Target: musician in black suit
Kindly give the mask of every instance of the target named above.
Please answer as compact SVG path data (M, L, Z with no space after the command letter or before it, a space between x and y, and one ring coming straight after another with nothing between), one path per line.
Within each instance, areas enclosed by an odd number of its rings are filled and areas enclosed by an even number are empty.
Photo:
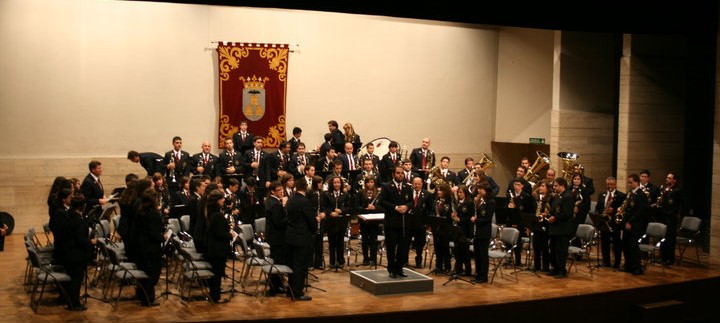
M291 156L288 171L297 179L304 176L305 172L305 168L310 164L310 156L305 153L306 147L304 143L300 142L297 145L296 150Z
M334 120L330 120L329 122L328 120L328 125L329 133L331 134L332 138L332 144L336 151L340 151L344 145L345 141L345 137L343 133L338 129L339 127L338 123Z
M453 270L455 274L459 275L472 276L470 252L469 248L470 244L470 240L473 236L473 224L471 219L475 214L475 204L472 197L470 196L468 188L464 184L457 187L457 198L455 212L451 214L455 228L455 233L451 235L451 239L454 243L454 249L455 265Z
M374 154L374 151L375 145L371 142L365 146L366 152L359 157L361 158L359 158L362 164L362 161L368 159L372 161L373 167L375 171L375 172L379 172L380 162L380 157Z
M296 300L307 301L313 299L309 296L304 294L305 281L308 275L308 268L311 263L313 248L313 238L317 230L317 224L319 219L311 201L306 195L308 187L308 183L302 178L295 183L296 194L288 200L286 205L287 215L287 228L285 237L288 250L288 262L293 271L289 278L292 294Z
M651 181L651 175L649 170L645 169L640 171L639 177L639 181L641 189L645 194L648 199L648 203L651 204L655 202L660 194L660 190L657 185L653 184Z
M602 262L603 266L611 267L618 269L620 265L622 256L622 242L621 237L622 227L616 216L617 210L623 203L627 195L617 189L617 185L616 178L611 176L605 180L607 191L600 194L598 197L595 209L595 214L602 214L604 222L600 227ZM611 256L611 244L612 246L612 257Z
M165 176L169 191L174 192L178 190L178 182L181 177L189 175L192 168L192 163L191 158L188 152L182 150L182 138L179 136L175 136L172 141L173 149L165 153L162 163L163 166L166 171Z
M275 264L289 265L286 241L285 240L288 220L285 207L288 198L284 196L282 184L278 181L273 181L269 187L269 194L265 204L266 232L266 241L270 246L273 260ZM282 288L282 281L280 275L274 274L269 276L271 289L268 293L272 295L283 292Z
M500 189L499 185L498 185L494 179L483 170L481 165L479 164L474 164L474 166L476 174L483 174L482 178L487 181L490 187L490 192L489 192L492 196L496 196L499 193Z
M127 159L135 163L139 163L147 172L147 176L151 176L157 172L163 173L163 168L162 164L163 156L159 154L151 152L146 152L140 153L136 151L132 150L128 152Z
M576 207L574 210L575 217L575 221L578 225L586 223L587 215L590 209L590 205L591 203L589 194L587 188L583 182L583 178L581 174L577 173L573 175L572 180L571 186L569 189L576 203ZM580 242L577 238L576 241L577 244L572 244L578 247Z
M344 145L344 153L339 155L338 159L342 162L343 167L341 172L346 173L350 171L357 170L360 168L358 161L354 153L353 148L353 144L347 141Z
M433 242L436 259L436 264L435 273L449 274L451 270L451 257L449 244L451 235L452 216L454 205L454 196L449 185L444 183L435 188L435 201L433 215L430 216L436 219L429 220L431 232L434 240Z
M427 241L427 216L433 210L434 200L434 195L424 189L423 180L416 173L412 180L412 205L407 214L407 226L409 230L408 238L412 241L412 247L415 252L415 268L422 268L422 261L423 251Z
M264 146L264 138L260 136L255 136L253 143L254 147L244 153L243 165L245 170L245 174L255 177L258 187L263 188L267 188L270 184L266 172L267 168L266 163L267 154L262 150Z
M521 218L523 213L528 214L534 214L536 210L536 202L531 195L524 190L523 179L518 177L513 180L513 189L508 192L506 197L508 198L508 208L517 210ZM514 251L515 253L515 266L521 266L522 249L522 243L518 242L517 246ZM517 228L520 232L520 237L527 236L525 228L523 225L522 220L518 223L510 223L512 227Z
M374 171L373 165L371 160L366 159L362 161L362 170L352 181L353 185L352 190L353 188L353 194L360 192L364 187L365 180L369 177L373 177L377 183L378 173L377 175Z
M641 265L639 244L638 241L645 232L648 224L649 209L648 198L645 194L640 186L640 180L638 174L632 174L628 176L628 195L624 204L616 213L622 216L623 236L623 250L625 258L624 271L637 275L643 274L643 269Z
M102 165L100 161L92 160L94 161L89 162L89 173L83 180L81 187L82 192L86 202L86 210L92 210L94 207L104 205L107 201L104 192L104 188L100 180L103 170Z
M230 252L231 248L230 244L237 233L231 229L228 222L221 211L224 201L224 193L219 190L214 190L207 195L207 219L208 223L206 237L207 252L205 253L207 261L211 264L214 276L208 280L211 301L215 303L224 303L228 301L227 299L220 299L221 291L221 283L222 279L225 275L227 257Z
M136 240L134 242L138 249L138 256L136 262L138 268L147 274L149 278L140 280L142 289L136 289L136 295L143 306L158 306L155 302L155 286L159 279L161 271L162 247L161 243L165 240L163 234L162 217L158 209L159 205L159 194L154 188L147 188L141 195L140 209L135 220L136 228ZM147 294L147 299L142 291L144 289Z
M411 185L414 179L414 178L418 177L423 178L416 172L412 171L412 164L410 160L408 159L404 159L401 164L403 171L403 181L405 184L409 184Z
M235 148L238 152L241 157L247 150L249 150L253 148L254 137L252 133L247 131L248 125L246 121L241 121L239 127L240 129L233 135L232 140Z
M378 204L379 194L380 190L376 185L376 177L373 175L369 175L363 178L363 186L358 192L357 198L355 199L356 205L356 213L363 214L382 213L383 211ZM360 230L362 237L361 245L363 256L362 266L374 266L377 262L378 243L377 239L379 234L379 221L367 221L360 219ZM366 167L372 168L372 164L370 160L365 160Z
M413 205L413 190L410 185L403 184L403 172L402 167L396 166L393 172L393 180L387 182L383 184L379 200L380 205L385 211L384 223L388 260L388 264L387 268L390 278L404 277L408 276L401 269L408 257L409 248L408 241L409 228L407 223L406 214Z
M266 169L265 172L267 180L271 182L274 181L279 181L285 174L289 172L290 160L290 145L287 141L282 141L275 152L268 154L265 161L265 165Z
M469 157L465 159L465 168L464 168L457 173L458 180L459 180L458 184L464 184L468 186L472 185L472 176L468 176L472 173L473 173L474 167L474 159L470 157Z
M677 186L678 176L669 171L666 175L665 184L660 187L660 193L653 205L657 213L657 219L668 227L666 229L665 241L661 246L661 258L664 265L673 265L675 261L675 252L677 233L677 226L679 219L682 215L683 209L685 203L682 190Z
M402 158L398 152L398 142L392 141L388 146L389 152L382 156L379 166L379 170L381 178L381 182L388 181L393 179L392 173L395 167L402 165Z
M329 172L333 171L333 164L337 156L336 152L334 148L329 148L324 156L319 159L318 160L315 166L317 172Z
M551 262L553 269L547 274L558 278L567 278L567 272L566 263L568 255L569 241L576 231L576 226L573 217L574 200L567 189L568 185L567 180L563 178L559 178L555 180L554 189L556 196L551 203L550 215L548 222L550 223L549 230L551 250Z
M440 163L440 173L445 181L452 188L456 188L458 185L460 180L456 174L456 173L450 170L449 169L450 158L446 156L442 156Z
M527 172L527 168L523 166L518 166L516 170L516 176L511 180L510 181L507 186L506 191L514 190L514 186L515 180L519 178L521 182L523 185L523 191L524 191L528 194L532 194L532 186L524 177Z
M340 218L345 217L352 209L348 193L344 189L343 179L339 176L333 175L328 180L328 190L324 195L322 202L324 213L327 215L326 220L326 230L328 238L328 246L330 266L334 268L338 267L341 268L345 265L344 253L345 249L344 244L344 236L347 228L337 224L343 222Z
M547 180L540 180L537 184L533 194L536 204L535 217L531 225L532 236L533 260L533 270L538 271L549 272L550 262L549 238L548 234L549 226L547 219L549 217L550 201L550 195L549 184Z
M333 138L333 134L331 133L325 133L324 136L324 141L319 150L319 154L321 158L326 156L327 152L331 149L335 149L332 142Z
M243 168L244 162L242 153L236 150L234 144L233 140L229 138L225 138L224 142L224 146L225 150L220 154L216 162L216 175L219 175L225 177L236 175L241 175L243 172Z
M322 200L324 197L323 186L324 180L319 176L313 176L311 182L312 184L306 195L310 199L317 218L319 222L318 222L315 233L313 237L313 259L312 264L315 269L323 269L324 257L323 238L325 230L325 220L326 214L323 209Z
M88 234L88 224L84 219L82 215L82 211L85 206L85 200L81 197L74 197L70 196L71 201L68 209L62 208L58 210L57 217L64 217L63 224L59 229L62 233L61 235L62 243L55 248L61 248L56 254L56 258L64 268L65 272L70 276L71 281L64 284L69 297L67 301L67 309L75 311L83 311L87 308L80 303L80 288L86 273L89 260L90 248L96 241L95 237L90 238Z
M257 187L257 183L254 177L249 176L245 178L245 185L238 193L238 197L241 211L239 215L241 223L250 224L254 227L256 219L264 216L264 193Z
M290 154L294 154L297 150L300 143L301 143L300 138L302 134L302 129L298 127L294 127L292 131L293 135L288 141L290 144Z
M490 188L487 183L482 182L478 185L476 197L474 197L475 209L475 213L471 220L475 226L475 233L473 241L474 245L474 253L476 274L473 282L478 283L488 283L489 259L488 251L490 240L495 238L491 236L492 228L492 220L496 206L494 198L490 192Z
M415 171L425 171L431 169L435 164L435 156L433 151L429 149L430 143L430 138L423 138L421 146L413 149L409 157L412 163L413 169Z
M201 152L193 155L191 159L192 167L192 173L195 175L207 175L213 178L217 175L220 175L216 169L216 165L218 158L218 156L211 154L211 145L209 141L204 141L201 145Z

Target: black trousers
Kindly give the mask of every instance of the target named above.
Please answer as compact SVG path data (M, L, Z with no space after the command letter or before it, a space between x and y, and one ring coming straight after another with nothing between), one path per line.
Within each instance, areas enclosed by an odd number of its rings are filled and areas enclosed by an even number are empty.
M567 274L567 269L566 265L568 256L569 240L571 237L571 235L550 235L550 241L552 253L551 258L552 256L553 271L558 273Z
M476 272L475 277L477 279L488 279L489 263L489 250L490 238L478 238L476 237L473 242L474 246L474 252L475 268Z
M211 300L214 302L218 302L220 300L221 290L221 285L222 279L225 273L226 259L225 257L218 257L214 258L208 258L207 260L212 267L211 272L215 275L207 281Z
M148 275L149 279L143 279L139 281L140 284L147 294L147 299L145 299L145 295L140 288L136 288L136 296L143 306L154 302L155 298L155 285L158 283L161 272L162 261L161 260L161 253L147 253L139 255L137 264L138 269L142 270Z
M415 252L415 262L416 266L420 267L422 265L423 255L424 248L426 244L427 234L427 230L425 224L420 226L415 226L410 229L410 233L409 237L412 241L412 247Z
M550 262L549 237L547 232L542 228L532 231L532 240L534 256L533 259L534 270L549 270Z
M631 272L642 269L641 267L640 252L638 240L642 235L641 233L630 230L624 230L622 242L623 242L623 250L625 257L625 262L624 269L629 272Z
M71 307L80 307L80 291L82 282L84 278L87 267L87 264L80 263L82 264L66 264L65 269L66 273L71 277L71 281L63 285L67 293L70 301L66 304Z
M389 228L385 227L385 231L388 262L387 270L391 273L397 273L402 271L402 267L408 258L409 248L409 239L408 232L403 229L405 228Z
M293 271L293 272L289 277L289 283L294 297L298 297L304 295L304 289L308 273L308 268L311 262L313 250L312 245L288 245L288 256L290 261L289 264Z
M611 225L612 231L601 231L601 245L602 261L604 265L612 266L619 269L622 257L623 244L622 246L621 232L623 231L619 225ZM612 258L611 255L611 249L612 251Z

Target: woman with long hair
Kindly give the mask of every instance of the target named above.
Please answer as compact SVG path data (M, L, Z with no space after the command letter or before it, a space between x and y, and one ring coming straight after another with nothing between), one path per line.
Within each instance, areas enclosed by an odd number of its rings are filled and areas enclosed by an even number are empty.
M549 215L550 197L549 181L545 180L541 180L537 185L536 189L532 192L537 204L535 213L536 217L533 221L531 228L532 232L532 238L534 257L534 271L538 271L549 272L550 262L549 235L548 237L549 223L546 219Z
M313 252L313 267L316 269L322 269L324 263L323 240L325 219L325 213L322 207L323 190L324 182L321 176L314 175L312 179L311 187L306 196L310 199L317 213L318 223L317 231L314 237Z
M431 217L435 217L434 221L430 222L433 236L436 259L436 267L435 271L441 273L449 273L451 269L451 260L449 247L450 237L449 232L452 219L451 215L453 212L453 195L450 186L446 184L442 184L435 189L435 198L434 213Z
M207 254L207 260L211 265L214 276L208 280L208 286L210 290L211 301L215 303L224 303L228 301L227 299L220 300L222 278L224 277L227 257L231 250L230 243L236 233L232 231L227 220L221 210L225 202L225 197L223 192L217 189L213 189L207 194L205 207L207 214L207 232L206 236Z
M474 199L475 208L475 212L470 221L475 224L474 245L475 267L476 271L473 282L478 283L488 283L489 259L488 251L490 240L495 238L491 236L492 228L492 220L496 207L491 188L488 183L483 183L477 186L477 194Z
M356 133L352 124L348 122L349 123L345 123L343 127L344 133L345 142L353 143L360 143L360 136Z
M137 256L136 263L139 269L144 271L149 278L140 280L142 289L136 289L136 295L143 306L155 306L159 305L155 301L155 286L158 282L161 271L161 262L162 254L161 245L164 240L163 233L162 216L160 213L159 194L154 188L147 188L142 193L140 197L140 206L136 220L136 238ZM147 296L147 299L143 293L143 288Z
M379 221L364 221L360 220L360 226L363 260L362 264L366 266L374 266L377 262L378 241L377 240L380 230L379 225ZM380 188L377 187L375 177L371 175L365 178L364 187L357 196L357 211L362 214L377 213L384 213L383 209L378 204L378 199Z
M51 186L47 199L48 211L48 216L52 217L62 205L62 201L58 200L58 193L63 189L70 189L72 193L72 183L66 178L62 176L56 176Z
M452 213L453 223L458 228L454 228L456 233L453 237L454 246L455 264L454 273L460 275L471 276L472 273L469 246L469 240L473 235L473 228L471 218L475 212L473 200L466 185L460 185L456 191L457 199L455 206L455 212Z

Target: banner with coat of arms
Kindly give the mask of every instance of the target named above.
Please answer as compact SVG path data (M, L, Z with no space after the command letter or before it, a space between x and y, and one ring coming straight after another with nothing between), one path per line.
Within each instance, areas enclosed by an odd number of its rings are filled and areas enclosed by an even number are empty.
M286 138L285 123L285 113L289 48L288 44L255 44L218 42L219 98L219 121L218 148L224 148L224 138L232 137L239 129L240 121L246 121L248 125L248 131L254 135L265 137L265 147L277 147Z

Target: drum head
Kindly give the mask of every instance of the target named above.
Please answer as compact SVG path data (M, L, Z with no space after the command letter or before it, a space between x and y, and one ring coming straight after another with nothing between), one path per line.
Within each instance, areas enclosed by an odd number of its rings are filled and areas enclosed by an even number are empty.
M8 229L6 235L10 235L11 234L13 230L15 225L14 218L9 213L5 212L0 212L0 223L7 225Z
M367 143L360 148L359 153L359 157L367 153L367 147L371 142L374 146L374 150L373 154L380 158L389 152L389 144L393 141L386 137L381 137L373 140Z

